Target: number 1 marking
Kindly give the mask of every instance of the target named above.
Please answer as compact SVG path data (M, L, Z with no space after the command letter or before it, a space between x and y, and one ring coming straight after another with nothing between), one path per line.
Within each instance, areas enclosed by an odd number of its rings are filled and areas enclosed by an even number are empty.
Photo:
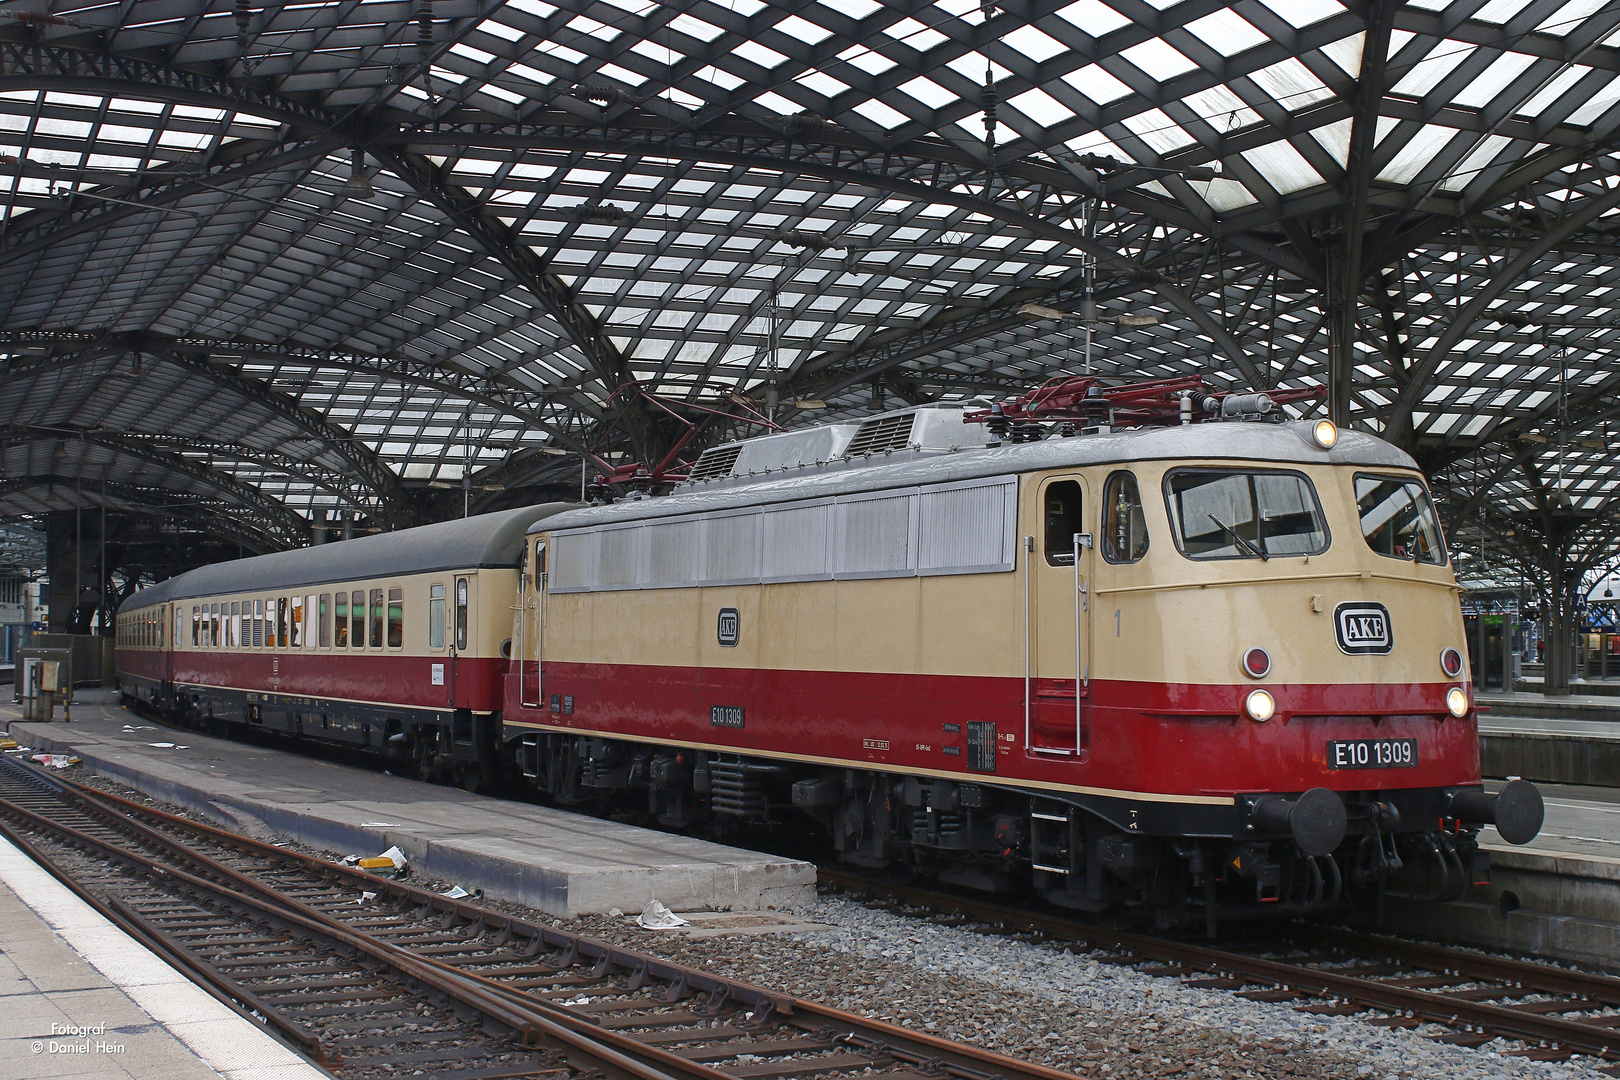
M1116 638L1121 637L1121 609L1116 609L1115 615L1116 627Z

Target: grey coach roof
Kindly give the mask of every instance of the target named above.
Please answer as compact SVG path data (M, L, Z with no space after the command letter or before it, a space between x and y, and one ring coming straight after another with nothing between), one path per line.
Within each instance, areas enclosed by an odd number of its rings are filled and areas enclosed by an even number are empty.
M516 509L202 567L134 594L121 607L129 611L162 602L228 593L278 589L365 580L381 575L398 575L436 571L515 566L520 554L526 529L535 522L569 508L569 504L553 503Z
M893 463L874 465L859 461L806 468L778 479L678 493L660 498L624 501L607 506L574 509L530 526L531 533L687 513L720 511L762 504L928 484L938 484L1050 468L1173 459L1361 465L1383 468L1417 469L1414 459L1391 444L1368 434L1343 430L1333 451L1323 451L1309 441L1309 423L1233 423L1200 423L1184 427L1132 429L1107 435L1094 435L918 456L900 452Z

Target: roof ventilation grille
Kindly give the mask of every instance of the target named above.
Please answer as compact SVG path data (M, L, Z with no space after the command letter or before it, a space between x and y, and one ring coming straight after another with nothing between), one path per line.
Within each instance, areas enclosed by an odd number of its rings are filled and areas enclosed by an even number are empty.
M705 450L688 474L688 482L696 482L729 476L742 450L741 444L724 445Z
M901 414L876 417L863 423L851 441L845 454L850 457L888 452L908 448L916 413L908 412Z

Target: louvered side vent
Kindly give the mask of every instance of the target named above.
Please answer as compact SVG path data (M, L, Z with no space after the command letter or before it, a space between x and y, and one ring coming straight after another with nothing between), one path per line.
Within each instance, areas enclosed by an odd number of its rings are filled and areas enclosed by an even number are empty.
M689 483L729 476L742 450L741 444L710 448L705 451L691 469L688 478Z
M846 452L846 456L854 457L866 454L874 454L903 449L909 446L915 415L909 412L904 414L878 417L863 423L853 438Z

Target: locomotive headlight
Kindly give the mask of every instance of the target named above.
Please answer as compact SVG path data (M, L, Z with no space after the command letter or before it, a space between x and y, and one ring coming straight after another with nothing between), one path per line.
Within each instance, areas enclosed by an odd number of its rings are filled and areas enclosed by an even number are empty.
M1316 445L1325 450L1330 450L1335 446L1339 435L1336 425L1330 420L1323 419L1316 422L1311 428L1312 438Z
M1257 722L1265 722L1272 718L1275 713L1275 703L1271 694L1267 690L1257 689L1250 692L1245 699L1245 711L1250 718Z
M1466 714L1469 705L1467 693L1461 687L1453 687L1446 693L1446 703L1448 710L1453 717L1460 718Z

